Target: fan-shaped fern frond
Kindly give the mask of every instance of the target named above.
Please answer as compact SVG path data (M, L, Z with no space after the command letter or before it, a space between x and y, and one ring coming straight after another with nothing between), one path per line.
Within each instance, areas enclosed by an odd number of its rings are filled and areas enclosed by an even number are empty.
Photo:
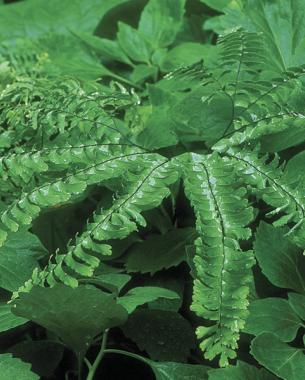
M264 65L264 43L263 36L241 30L219 38L220 57L217 67L209 71L199 62L189 67L180 68L164 77L156 86L156 98L161 92L160 105L161 111L153 122L146 123L147 119L154 117L146 93L141 97L117 84L107 88L97 83L82 83L69 77L51 81L43 76L30 76L25 73L0 91L0 183L2 199L6 208L1 216L0 242L4 243L9 232L17 231L21 225L30 227L43 210L47 211L63 204L72 204L86 198L93 187L104 186L112 191L113 202L104 209L98 206L85 227L76 236L71 238L66 251L50 252L50 259L44 269L36 268L31 279L17 292L29 292L33 285L50 286L60 282L73 287L78 286L79 280L93 276L105 255L111 255L111 240L125 238L146 224L145 211L158 207L171 191L170 186L176 182L181 173L186 195L194 209L198 236L195 245L195 274L192 310L204 320L197 331L205 357L211 360L220 354L220 364L225 366L230 358L234 358L238 340L246 319L251 268L254 262L251 246L255 200L261 198L270 208L270 215L278 217L274 225L288 225L300 244L305 246L304 232L305 202L303 193L295 181L290 183L285 178L278 158L261 152L259 144L263 136L294 128L305 129L304 112L299 97L304 95L302 76L305 71L303 67L291 69L277 78L270 79ZM148 137L157 135L164 140L173 133L173 143L162 142L157 151L146 150L138 143L146 132ZM126 112L135 111L142 126L131 124Z

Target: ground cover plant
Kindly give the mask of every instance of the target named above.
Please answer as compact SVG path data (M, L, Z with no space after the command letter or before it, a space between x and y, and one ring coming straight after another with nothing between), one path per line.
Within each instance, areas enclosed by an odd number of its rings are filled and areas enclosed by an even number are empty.
M305 315L305 201L304 197L305 75L305 3L294 0L75 0L0 1L0 188L1 192L0 253L0 379L77 379L236 380L302 380L305 375L304 339Z

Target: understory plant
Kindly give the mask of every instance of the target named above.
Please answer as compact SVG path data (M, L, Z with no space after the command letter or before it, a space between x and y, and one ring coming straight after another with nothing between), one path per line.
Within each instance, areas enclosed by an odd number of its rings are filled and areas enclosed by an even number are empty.
M9 35L0 27L0 166L1 211L0 240L0 347L0 363L5 379L63 378L68 379L108 379L124 377L163 380L210 379L272 379L298 380L304 378L305 262L302 252L305 247L304 153L305 129L304 65L297 52L305 38L286 27L294 36L292 54L283 47L270 12L280 19L281 4L260 0L257 16L249 11L252 1L216 1L150 0L146 2L114 0L110 1L53 1L57 14L40 16L42 1L28 0L11 5L0 5L0 20L14 20L18 13L34 16ZM293 4L287 22L296 18L305 6Z

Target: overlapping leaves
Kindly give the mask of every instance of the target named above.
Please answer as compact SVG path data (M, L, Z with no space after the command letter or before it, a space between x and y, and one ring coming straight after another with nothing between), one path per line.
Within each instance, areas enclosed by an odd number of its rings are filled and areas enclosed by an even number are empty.
M252 235L251 225L255 215L252 203L260 201L268 205L275 226L288 225L287 231L298 245L304 248L304 224L305 208L303 191L293 179L285 177L277 156L272 159L257 146L265 137L296 126L304 132L304 117L299 104L291 93L302 94L303 67L287 70L270 81L261 62L265 54L263 38L255 33L238 30L219 39L219 65L210 72L199 63L175 71L148 88L149 104L119 85L110 91L98 84L81 84L77 81L65 79L55 85L42 77L19 78L1 92L2 159L0 171L6 209L2 214L1 243L25 226L30 227L42 212L86 199L96 187L111 191L111 201L99 204L80 233L70 241L65 252L52 252L48 262L41 268L37 266L31 278L15 293L17 314L33 320L58 334L65 342L82 354L102 328L116 326L127 318L126 310L107 293L101 296L110 309L116 308L119 321L96 327L93 314L88 317L94 326L88 340L82 338L88 333L81 328L67 337L67 327L51 309L52 319L48 313L33 317L36 299L44 306L44 294L51 294L46 301L59 308L61 289L65 289L67 301L78 292L94 292L94 302L98 291L78 285L83 281L98 281L93 274L103 266L103 258L112 254L111 240L124 240L132 233L147 226L147 211L158 207L169 197L174 198L174 189L179 179L183 181L186 195L194 210L198 237L195 242L195 255L192 261L194 282L192 309L202 321L196 331L206 359L220 358L220 365L227 366L229 359L235 358L240 332L245 327L254 256L249 241ZM80 35L85 43L124 63L137 62L133 75L148 74L141 66L152 63L154 49L160 53L173 43L181 25L184 1L180 2L172 17L165 6L172 2L150 1L142 13L138 29L122 23L118 26L117 42ZM139 297L125 308L132 313L137 306L152 300L148 297L142 302ZM259 359L262 336L253 341L253 351ZM183 261L180 256L171 262L156 266L156 271ZM246 329L251 333L257 331L250 318ZM299 316L293 329L288 331L288 339L293 336L299 323ZM271 370L277 374L277 363L270 363ZM100 283L109 290L109 283L100 279ZM154 289L161 297L168 292ZM125 297L132 295L137 294L134 288ZM65 317L72 311L62 310ZM75 314L79 313L75 303Z

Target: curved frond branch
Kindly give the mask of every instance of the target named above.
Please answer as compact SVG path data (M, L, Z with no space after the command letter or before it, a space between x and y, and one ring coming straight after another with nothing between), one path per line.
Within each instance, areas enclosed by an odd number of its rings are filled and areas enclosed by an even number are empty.
M231 149L224 155L234 160L238 174L242 177L244 181L252 187L255 194L264 200L267 204L271 205L274 209L269 215L280 214L280 218L273 225L280 226L285 225L290 221L295 223L293 230L302 225L304 228L305 212L305 198L303 193L299 191L295 185L287 183L283 178L283 174L278 162L277 156L272 162L266 164L267 156L258 159L257 153L245 150L241 151Z
M94 220L88 223L86 231L76 238L75 244L69 247L69 251L66 255L56 254L55 259L55 263L51 262L40 274L36 272L31 282L28 283L17 292L24 291L29 288L30 284L47 285L51 286L58 282L62 282L69 286L77 286L79 276L91 277L95 269L99 266L101 256L111 254L111 246L107 244L107 240L114 239L121 239L126 237L140 226L146 226L146 222L144 218L141 214L142 212L159 206L164 198L170 194L169 185L177 181L178 177L177 169L169 159L160 158L150 162L151 165L142 170L134 172L130 171L125 173L126 187L123 195L119 196L108 210L102 210L94 215Z
M143 168L147 167L157 155L140 152L134 152L128 154L116 156L106 159L71 173L70 172L63 177L35 188L27 193L24 193L21 198L9 206L2 215L1 219L5 227L9 230L14 232L18 230L20 225L30 225L35 218L39 215L41 209L44 209L67 203L74 197L81 195L89 185L101 183L108 179L122 176L127 170L131 170L133 166L138 167L141 163ZM2 229L0 242L3 244L8 233Z

